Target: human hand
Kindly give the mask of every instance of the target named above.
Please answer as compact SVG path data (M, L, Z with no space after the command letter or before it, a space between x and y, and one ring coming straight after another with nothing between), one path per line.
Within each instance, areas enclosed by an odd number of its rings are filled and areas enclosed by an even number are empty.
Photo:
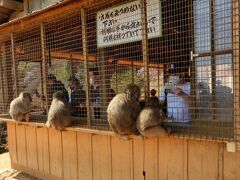
M185 94L181 88L174 86L176 87L173 87L171 91L175 94L179 96L181 96L185 95Z

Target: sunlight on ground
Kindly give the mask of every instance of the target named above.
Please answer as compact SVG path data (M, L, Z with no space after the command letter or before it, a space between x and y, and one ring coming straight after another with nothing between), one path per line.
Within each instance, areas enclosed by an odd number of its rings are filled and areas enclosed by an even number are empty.
M0 180L41 180L37 178L29 175L20 171L15 170L11 169L9 153L4 153L0 155Z

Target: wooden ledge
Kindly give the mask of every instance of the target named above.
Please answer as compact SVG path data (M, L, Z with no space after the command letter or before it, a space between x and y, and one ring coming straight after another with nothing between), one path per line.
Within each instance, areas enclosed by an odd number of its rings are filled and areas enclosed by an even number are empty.
M204 136L200 134L183 134L180 132L173 132L172 134L167 137L170 138L180 138L190 140L210 141L211 142L232 142L234 141L233 138L227 137L221 137L218 139L215 137L210 135L206 136ZM91 129L86 126L88 125L84 125L85 127L74 126L73 124L73 126L65 128L64 132L65 131L71 131L87 133L94 135L94 134L98 135L115 136L117 135L113 132L109 130L97 129ZM45 123L33 122L26 122L24 121L18 122L10 118L3 115L0 115L0 122L3 121L1 122L13 123L20 126L22 125L35 127L38 128L47 128L46 124ZM143 137L135 135L131 135L130 138L131 139L135 138L140 139ZM97 126L93 126L90 128L97 128ZM178 126L176 127L184 128L180 126ZM185 128L190 128L192 127L185 127ZM174 128L174 126L171 127ZM214 132L214 127L213 130Z
M111 131L105 130L101 130L85 128L80 127L76 126L73 126L65 128L65 130L74 131L82 132L87 133L95 134L115 136L115 134ZM17 125L21 125L32 126L38 128L47 128L46 124L45 123L31 122L26 122L24 121L18 122L14 120L7 117L3 117L3 115L0 115L0 122L13 123Z

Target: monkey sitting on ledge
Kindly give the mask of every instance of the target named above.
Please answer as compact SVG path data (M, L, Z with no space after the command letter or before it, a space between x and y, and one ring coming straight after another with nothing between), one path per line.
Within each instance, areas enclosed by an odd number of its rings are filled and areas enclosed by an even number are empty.
M166 130L162 127L161 126L163 123L166 117L162 112L161 114L160 104L158 98L155 96L156 92L155 90L151 90L151 96L149 100L147 101L145 106L140 113L137 119L137 128L141 135L145 137L158 136L162 136L167 135L170 133L170 129L166 129Z
M141 108L139 102L140 93L140 89L138 86L133 84L128 84L124 92L117 95L113 98L109 104L107 109L108 119L109 124L113 131L121 138L125 139L129 139L129 135L134 134L139 135L139 133L136 127L136 120L141 110Z
M71 110L69 102L68 102L64 93L60 91L57 92L53 94L53 99L48 113L47 124L46 122L47 127L52 127L56 129L61 131L66 127L71 125L72 123L71 114Z
M28 123L29 119L29 114L32 110L30 106L31 102L32 102L32 98L30 94L25 92L21 92L19 96L13 100L10 104L10 108L9 113L12 118L13 119L17 121L22 121L24 118Z

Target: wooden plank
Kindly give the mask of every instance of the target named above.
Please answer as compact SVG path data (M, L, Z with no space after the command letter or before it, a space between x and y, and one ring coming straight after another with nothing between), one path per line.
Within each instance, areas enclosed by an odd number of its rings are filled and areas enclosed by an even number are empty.
M112 179L117 180L129 179L133 179L133 173L132 146L132 141L130 140L123 140L116 137L112 137L111 140L112 158Z
M171 154L169 154L171 150L170 147L170 140L169 138L161 137L158 140L158 154L159 170L158 168L159 174L159 178L160 180L163 179L168 179L168 167L169 155Z
M184 155L184 141L183 139L169 138L168 140L170 141L168 155L168 160L167 164L168 168L168 173L167 178L170 179L175 179L179 180L184 179L184 162L185 164Z
M11 163L15 163L19 162L16 160L18 159L17 156L17 145L16 130L15 123L9 123L8 121L7 125L8 141L8 146L11 162Z
M25 128L26 134L26 141L27 155L27 159L28 167L32 168L33 169L38 170L38 158L37 153L38 155L37 150L37 142L36 131L35 127L31 126L25 126L26 130Z
M157 138L149 138L145 140L145 144L144 148L145 148L144 156L145 158L144 157L145 164L144 162L145 168L144 166L145 172L145 179L158 179L158 149Z
M51 128L48 129L49 133L49 145L50 163L50 174L51 174L58 177L63 177L63 166L62 149L62 143L61 132Z
M224 170L223 168L224 168L223 162L225 161L223 161L224 157L224 152L225 144L223 143L218 143L218 180L224 180L223 174Z
M64 175L64 179L68 179L70 180L74 179L78 179L78 172L77 163L78 165L77 158L77 134L76 132L68 131L63 131L62 133L63 151L63 165Z
M143 148L143 144L144 146L143 140L137 138L133 138L133 179L136 180L144 180L143 171L144 170L143 167L143 156L144 158L143 152L144 154Z
M189 166L188 172L188 176L189 180L201 180L218 179L218 143L199 141L189 141L188 148L188 168Z
M111 164L110 139L108 136L97 135L93 135L92 138L92 143L93 169L93 179L96 180L103 180L101 179L107 180L111 180ZM123 177L122 179L124 179ZM127 169L127 166L126 167Z
M78 162L78 175L79 179L93 180L92 179L92 147L91 136L93 136L89 133L87 133L77 132L77 142L78 158L77 156Z
M224 156L224 168L223 166L224 172L223 171L224 178L222 179L231 180L240 180L240 175L239 171L240 167L240 152L233 153L231 152L227 152L225 147Z
M20 125L16 124L16 129L17 145L17 150L18 164L23 166L27 167L27 159L26 150L27 152L26 146L26 142L25 129L25 125Z
M38 126L36 130L37 134L37 144L38 160L38 164L39 170L40 172L44 172L48 174L50 174L49 156L49 145L48 130L47 128L39 127Z
M183 180L188 180L188 141L189 140L185 139L183 141Z

